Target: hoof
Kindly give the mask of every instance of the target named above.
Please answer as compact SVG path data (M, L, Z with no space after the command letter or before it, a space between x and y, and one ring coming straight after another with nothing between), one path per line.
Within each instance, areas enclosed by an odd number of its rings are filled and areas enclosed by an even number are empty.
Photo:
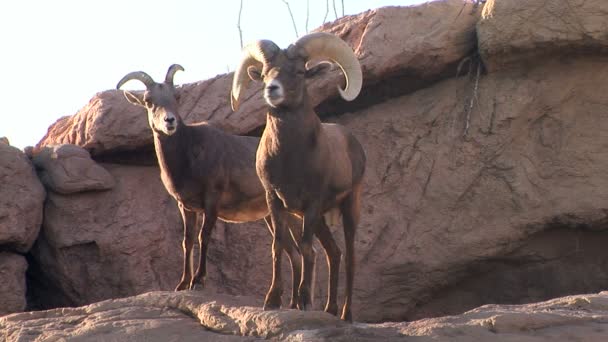
M275 303L264 303L263 310L265 311L276 310L280 309L280 304L278 305Z
M277 302L270 301L266 301L265 303L264 301L264 311L273 310L277 310L281 308L281 301Z
M198 283L194 283L196 284L191 284L189 289L195 291L200 291L204 290L205 287L204 284Z
M184 281L181 281L177 286L175 289L175 291L180 291L187 290L189 287L188 283Z
M350 311L350 310L346 312L344 312L342 313L341 320L345 321L346 322L352 323L352 315Z
M311 305L311 299L309 294L307 290L303 290L301 289L299 293L298 309L303 310L307 310Z
M189 285L188 289L193 290L201 290L205 288L205 279L203 278L197 278L193 277L189 284Z
M281 308L281 303L282 305L280 291L276 292L272 291L267 294L267 295L265 299L263 308L265 311L270 310L275 310Z
M324 311L333 315L336 316L338 315L338 309L337 304L331 305L327 304Z

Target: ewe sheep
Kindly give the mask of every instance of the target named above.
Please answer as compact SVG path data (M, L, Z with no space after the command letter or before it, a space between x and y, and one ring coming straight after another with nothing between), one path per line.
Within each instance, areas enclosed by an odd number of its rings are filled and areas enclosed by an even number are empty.
M247 222L264 218L270 231L274 234L269 217L265 197L265 192L255 171L255 154L259 142L259 138L228 134L206 123L188 125L183 122L178 112L178 95L173 84L173 78L176 71L184 69L179 65L175 64L168 69L164 83L156 83L149 75L142 71L132 72L123 77L117 85L117 89L130 80L140 80L148 89L142 94L125 91L125 95L129 102L147 109L149 125L153 133L155 149L160 168L162 181L168 192L177 202L183 220L184 230L183 250L184 256L182 277L175 290L193 289L196 283L204 286L204 278L206 274L206 260L209 238L215 225L217 218L229 222ZM297 258L298 251L294 241L287 239L286 250L292 266L292 277L293 283L291 307L296 307L297 298L297 285L300 281L300 269ZM197 233L197 216L204 217L202 227L198 235L199 245L199 264L193 275L192 254L195 237Z

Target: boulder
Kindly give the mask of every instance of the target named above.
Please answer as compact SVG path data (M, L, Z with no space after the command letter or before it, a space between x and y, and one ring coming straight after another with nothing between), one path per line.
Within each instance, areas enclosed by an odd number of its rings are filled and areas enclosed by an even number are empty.
M23 152L3 142L0 146L0 250L9 250L24 253L28 251L34 242L38 234L42 220L45 191L37 176L31 163Z
M608 317L608 294L604 293L566 297L536 304L514 306L488 305L461 315L411 322L376 324L347 324L324 312L316 311L282 310L263 311L260 307L252 307L250 298L219 295L206 292L190 292L152 292L133 297L105 301L82 307L20 313L0 317L0 330L5 341L69 340L74 341L106 340L117 341L257 341L261 340L294 341L405 341L413 340L423 342L522 341L550 342L567 337L572 340L593 342L605 341L606 321Z
M342 76L335 70L329 74L313 79L309 88L313 104L322 104L318 109L321 115L341 113L347 108L358 108L382 101L388 97L407 93L427 85L441 78L455 74L455 64L475 51L475 26L478 16L476 12L471 15L472 5L458 0L448 0L431 3L416 7L386 7L341 19L318 29L337 34L350 44L361 59L365 88L359 98L350 105L338 98L337 85L343 83ZM138 150L152 145L152 133L148 126L145 110L127 102L121 91L109 90L95 95L86 106L73 116L63 117L50 127L46 136L38 143L37 147L59 144L74 144L87 149L95 159L101 155L127 151ZM231 111L229 97L232 79L231 73L208 80L178 87L180 97L179 110L185 122L190 123L206 120L231 133L240 134L249 133L263 126L265 122L265 104L262 98L259 84L254 83L244 95L239 111ZM117 80L123 75L117 75Z
M424 3L417 6L403 7L384 7L368 11L358 15L343 17L332 23L328 23L316 30L328 32L338 35L350 44L359 57L364 73L364 87L375 88L377 83L381 83L382 91L374 90L374 96L381 96L380 100L417 90L442 78L454 76L454 65L475 52L476 45L475 26L480 16L480 10L470 2L444 0ZM387 82L391 79L399 79L399 84L407 89L391 90ZM328 86L335 89L335 80Z
M84 149L78 146L69 144L45 147L36 154L32 160L38 171L39 176L43 184L49 189L60 194L68 194L86 191L103 190L110 190L114 185L114 180L110 174L102 167L92 160L89 153Z
M477 25L477 30L479 42L479 51L488 70L493 71L515 64L527 63L537 61L545 56L559 54L576 54L608 51L608 22L605 18L605 14L608 10L608 2L601 0L535 0L523 2L515 0L488 0L484 6L482 18Z
M26 307L26 275L27 263L24 257L18 254L7 252L0 252L0 316L11 313L23 311Z
M32 250L32 267L31 291L36 305L45 308L49 307L82 305L109 298L122 297L152 290L171 290L179 280L181 260L181 228L178 210L174 200L168 196L161 184L158 169L151 167L117 167L113 165L103 165L116 180L115 187L110 191L72 193L68 195L49 192L45 207L45 215L40 236Z

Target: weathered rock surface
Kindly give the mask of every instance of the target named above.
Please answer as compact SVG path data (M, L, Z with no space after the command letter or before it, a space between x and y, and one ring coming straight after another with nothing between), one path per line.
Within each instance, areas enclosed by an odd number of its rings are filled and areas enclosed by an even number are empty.
M6 252L0 252L0 315L5 315L10 313L23 311L26 307L26 279L25 274L27 267L27 263L24 257L18 254Z
M450 1L434 1L411 7L383 7L357 15L343 17L316 30L334 33L351 44L359 58L364 72L364 87L376 97L380 96L375 102L416 90L447 76L452 77L454 73L453 65L458 63L464 58L475 52L476 45L475 36L475 28L480 12L469 3ZM326 92L335 86L340 78L331 79ZM311 91L323 85L313 84ZM399 87L395 87L394 82L398 82ZM361 96L366 96L365 89Z
M601 0L538 0L526 1L524 5L521 1L488 0L484 8L482 17L477 26L479 41L479 51L487 68L493 71L515 63L535 62L548 55L565 54L576 54L594 52L608 52L608 46L608 2Z
M604 341L608 325L608 293L604 293L560 298L541 303L517 306L488 305L457 316L429 319L406 323L365 324L359 323L347 324L324 312L291 310L265 311L258 307L251 306L252 299L245 297L221 296L199 292L151 292L139 296L102 302L83 307L21 313L0 317L0 336L6 342L49 340L92 341L198 341L202 340L225 341L249 341L266 339L285 341L473 341L551 341L567 339L577 341Z
M461 0L448 0L408 8L390 7L369 11L356 16L350 16L325 26L321 30L335 33L347 41L361 58L366 89L351 106L356 107L379 102L388 97L409 92L445 76L449 69L450 76L455 73L454 65L473 52L475 45L474 29L478 16L471 13L471 4L464 5ZM88 104L73 116L61 118L50 128L46 136L39 142L38 147L66 143L78 145L88 150L93 157L105 154L139 149L152 144L152 134L148 126L145 110L128 103L121 91L112 90L99 93ZM178 88L180 95L179 110L185 122L189 123L207 120L230 132L238 134L248 133L261 127L265 121L265 105L260 94L260 85L253 84L247 92L238 112L231 112L229 96L233 74L227 74L202 82L184 85ZM338 72L334 70L331 74L311 80L310 95L314 104L324 104L320 110L321 114L345 110L342 100L337 107L334 103L338 96L336 85L344 81ZM428 24L429 18L438 18ZM411 36L402 34L411 31Z
M133 295L153 290L170 290L176 286L182 271L182 224L175 200L168 195L161 182L158 167L121 166L113 164L102 164L116 180L116 185L112 190L100 192L87 192L65 195L50 192L46 201L44 222L41 234L32 251L34 261L31 283L35 306L45 308L88 304L96 301ZM219 222L211 242L208 257L207 286L220 292L242 294L255 294L262 303L262 296L270 283L270 235L263 222L244 224L228 224Z
M42 211L45 194L44 188L38 179L31 163L23 152L7 144L1 143L0 148L0 250L9 250L23 253L28 251L34 242L39 231L43 213Z
M524 305L487 305L457 316L427 319L409 323L397 323L400 333L407 336L416 336L418 341L519 341L524 342L531 341L562 341L566 340L581 341L601 341L605 340L607 326L604 318L608 308L608 297L606 291L598 294L563 297L540 303Z
M606 138L608 106L603 89L608 88L608 58L587 56L582 58L544 60L543 64L481 76L476 95L472 93L475 81L464 78L446 80L426 89L335 119L351 129L366 149L368 160L361 223L357 236L358 273L355 291L355 318L362 320L399 320L458 313L484 303L524 303L568 294L602 290L608 286L608 273L603 265L608 255L595 241L608 241L608 192ZM467 113L472 95L476 100L468 118ZM544 246L552 244L562 247L554 249ZM470 126L464 137L467 119Z
M32 266L35 276L30 285L35 289L37 305L48 307L86 304L105 299L126 296L153 290L172 289L179 280L182 230L175 201L167 195L160 182L158 170L152 167L119 167L109 164L104 166L117 181L113 190L100 192L83 192L67 195L49 192L45 207L44 221L40 236L31 252L35 261Z
M103 190L110 190L114 185L114 180L110 174L102 167L92 160L89 153L84 149L75 145L65 144L45 147L31 159L38 170L38 174L43 184L49 189L60 194L68 194L86 191Z

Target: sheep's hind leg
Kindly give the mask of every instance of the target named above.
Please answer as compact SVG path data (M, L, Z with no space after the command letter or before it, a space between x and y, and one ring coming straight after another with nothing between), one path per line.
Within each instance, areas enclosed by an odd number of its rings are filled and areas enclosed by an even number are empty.
M329 274L328 289L328 296L325 311L333 315L337 316L338 311L337 298L338 281L339 275L341 252L331 233L331 232L323 217L321 217L318 227L317 236L325 251L327 260Z
M182 246L183 248L183 270L181 279L174 291L178 291L188 289L192 278L192 251L196 234L195 224L196 226L196 213L186 210L180 202L178 205L182 218L184 230L184 234Z
M302 277L299 288L298 299L298 308L301 310L305 310L312 304L310 290L313 276L315 252L312 245L314 236L318 228L318 225L321 219L320 212L317 205L313 205L306 210L303 219L303 227L301 239L299 245L302 256Z
M345 246L346 252L345 257L346 279L345 300L341 317L342 320L352 322L352 314L351 310L354 280L355 264L354 244L356 229L358 224L360 211L361 184L359 184L354 187L353 191L349 196L345 198L341 206L342 215L345 240Z
M292 238L284 238L284 247L290 262L292 275L292 295L289 308L296 309L298 302L298 288L301 281L301 256L299 251L297 239L299 238L302 227L301 221L294 216L290 215L288 220L289 232Z

